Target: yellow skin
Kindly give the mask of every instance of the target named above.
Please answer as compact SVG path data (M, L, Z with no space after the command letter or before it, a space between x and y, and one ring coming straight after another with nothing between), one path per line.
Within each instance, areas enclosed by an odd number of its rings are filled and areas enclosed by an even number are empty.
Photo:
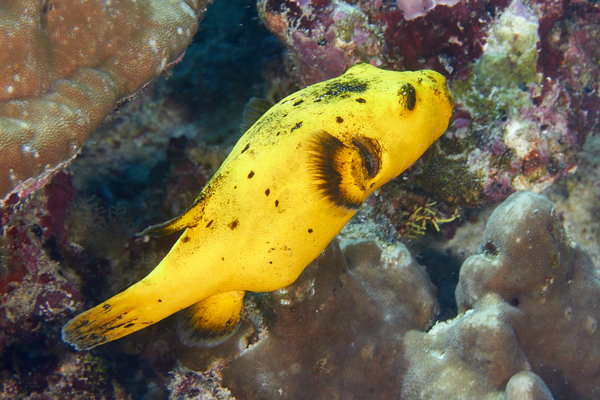
M201 333L183 335L187 344L215 344L230 336L236 329L245 291L264 292L277 290L294 282L306 266L318 256L374 190L397 176L418 159L446 130L453 107L453 100L443 76L433 71L403 72L384 71L367 64L357 64L340 77L310 86L289 96L271 108L244 134L223 164L192 205L182 216L159 226L150 228L142 234L166 234L186 229L170 252L148 276L130 288L68 322L63 329L63 339L78 349L86 349L122 337L186 308L188 315L179 328L194 327Z

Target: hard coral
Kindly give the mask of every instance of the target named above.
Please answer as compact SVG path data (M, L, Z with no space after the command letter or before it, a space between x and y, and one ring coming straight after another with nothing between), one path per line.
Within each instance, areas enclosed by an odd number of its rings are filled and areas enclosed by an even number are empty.
M88 138L118 104L134 94L168 67L179 60L197 29L199 16L204 10L208 0L113 1L109 3L97 0L82 2L70 0L58 0L50 2L29 0L5 4L0 11L0 42L3 48L0 58L0 173L0 198L6 200L11 193L25 194L42 186L50 175L73 157Z
M436 325L429 333L411 331L404 338L404 347L411 365L403 383L402 399L477 398L498 398L504 390L507 399L593 399L600 393L600 347L599 332L596 328L600 313L592 306L600 294L599 272L592 264L586 251L570 239L552 205L545 197L529 192L519 192L512 195L494 211L488 222L480 252L468 258L462 265L456 295L460 314L456 319Z
M570 398L589 399L596 398L600 392L600 332L597 328L600 312L590 305L595 303L600 296L600 274L591 261L585 249L573 242L563 226L551 203L544 197L528 192L520 192L513 195L494 211L488 223L481 254L472 256L463 264L457 294L457 302L462 313L473 308L476 315L485 300L507 310L502 313L515 332L520 350L527 358L528 368L542 378L557 398Z
M343 254L335 240L318 259L309 265L295 283L281 290L266 295L265 304L266 331L258 341L241 351L240 355L222 370L224 387L228 387L238 400L260 398L266 399L287 398L301 399L332 398L396 398L399 391L399 382L404 367L399 339L408 329L426 329L438 308L434 295L435 290L423 268L416 264L404 246L390 246L384 250L372 240L347 245Z

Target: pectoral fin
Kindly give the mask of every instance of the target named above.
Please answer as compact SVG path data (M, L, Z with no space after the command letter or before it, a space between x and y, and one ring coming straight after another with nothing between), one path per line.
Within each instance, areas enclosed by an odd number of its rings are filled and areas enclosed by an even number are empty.
M368 181L372 179L378 174L381 167L381 149L377 142L366 137L356 135L350 143L344 143L338 138L324 131L320 131L315 134L309 144L311 169L318 189L328 201L338 206L354 211L358 210L366 199L369 190Z
M213 347L224 342L236 332L240 324L241 316L241 312L244 304L243 299L245 291L232 291L213 295L179 312L177 316L177 326L179 337L182 343L188 346L192 346Z

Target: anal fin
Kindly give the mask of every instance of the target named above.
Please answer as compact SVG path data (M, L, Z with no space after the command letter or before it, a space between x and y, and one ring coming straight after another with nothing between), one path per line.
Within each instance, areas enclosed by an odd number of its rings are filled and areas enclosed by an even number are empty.
M184 345L189 346L214 347L222 343L231 337L237 330L240 324L241 318L241 313L244 303L243 298L246 291L231 291L213 295L179 312L177 316L177 328L180 340Z

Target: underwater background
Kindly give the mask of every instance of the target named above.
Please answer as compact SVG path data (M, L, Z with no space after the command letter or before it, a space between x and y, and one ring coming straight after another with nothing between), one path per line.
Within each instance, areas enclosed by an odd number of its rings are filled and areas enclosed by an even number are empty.
M0 143L2 203L0 249L0 399L23 399L600 399L600 363L599 300L600 158L600 5L599 1L535 0L396 0L240 0L186 3L196 12L185 24L175 11L178 1L159 1L142 11L123 1L108 5L62 1L29 2L32 25L13 22L22 15L8 7L0 15L0 46L10 49L1 56ZM80 353L61 341L60 329L68 320L142 279L167 253L179 235L156 238L134 236L148 226L171 219L187 209L239 138L243 107L252 96L277 101L302 87L338 76L360 60L388 70L434 69L448 78L456 103L448 131L408 170L372 195L331 245L289 287L272 293L247 293L241 327L234 337L213 349L189 348L179 343L173 316L114 342ZM164 14L181 41L171 57L148 73L141 62L138 70L115 83L127 88L112 103L95 94L80 108L107 109L79 133L45 98L49 85L21 95L15 65L41 49L33 37L54 20L74 35L84 15L100 18L104 9L115 27L77 49L57 49L56 54L69 59L70 73L47 73L62 82L76 68L92 67L98 58L84 56L104 46L116 48L139 37L130 33L152 28L159 49L162 45L150 14ZM50 139L29 146L13 122L16 112ZM33 169L15 184L13 178L47 155L51 168ZM19 96L40 101L27 113ZM12 151L15 143L33 158L18 158ZM54 145L71 134L65 155ZM44 56L34 60L44 81Z

